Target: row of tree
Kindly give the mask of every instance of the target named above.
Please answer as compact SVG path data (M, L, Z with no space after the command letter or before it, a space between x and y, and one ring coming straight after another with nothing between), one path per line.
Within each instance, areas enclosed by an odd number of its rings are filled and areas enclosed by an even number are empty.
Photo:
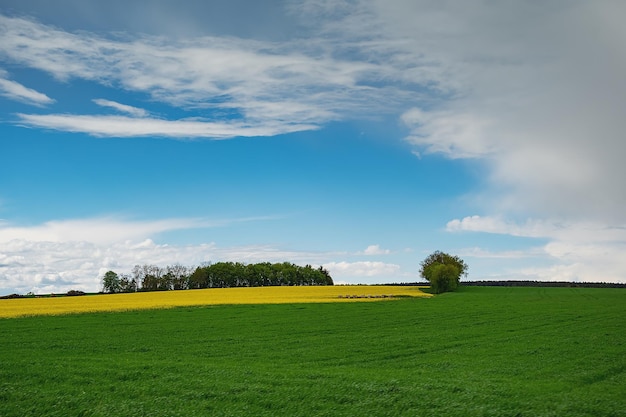
M194 268L190 268L179 264L163 267L152 265L136 265L133 269L131 274L118 274L113 271L106 272L102 278L102 284L103 292L113 293L124 292L177 290L190 289L265 286L324 285L333 285L333 281L327 270L322 267L314 268L309 264L303 267L288 262L272 264L268 262L252 264L245 264L237 262L219 262Z

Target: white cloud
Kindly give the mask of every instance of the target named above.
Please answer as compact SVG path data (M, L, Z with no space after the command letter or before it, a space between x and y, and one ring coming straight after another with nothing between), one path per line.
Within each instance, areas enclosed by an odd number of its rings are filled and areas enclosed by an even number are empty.
M400 266L396 264L369 261L351 262L341 261L343 262L336 262L324 263L324 267L330 272L333 277L337 276L340 279L348 277L379 277L388 279L398 273L400 269Z
M203 37L178 41L157 37L106 38L86 32L74 34L26 19L0 16L0 34L3 39L0 49L0 56L27 66L47 72L64 81L79 78L121 87L126 90L148 94L152 99L199 113L206 110L213 114L221 112L261 131L277 134L308 128L343 117L356 111L376 115L380 114L381 105L390 112L411 95L396 87L393 94L388 93L389 83L374 88L369 85L385 77L386 69L378 64L361 60L337 59L315 40L298 40L276 43L229 37ZM51 115L58 129L71 129L73 125L59 115ZM116 109L140 116L134 108L121 107L119 103L98 101ZM41 123L54 123L49 119L35 119ZM108 135L106 130L98 134Z
M578 242L556 241L549 243L545 248L546 253L562 262L548 269L533 268L532 272L547 280L598 282L624 282L624 271L626 271L626 260L623 255L626 251L626 239L619 243L595 242Z
M485 130L490 122L472 114L456 113L451 111L425 112L416 107L402 114L401 119L404 124L410 128L411 133L406 139L409 143L425 149L426 153L441 153L451 158L467 158L484 157L492 152L493 145L486 141Z
M468 231L501 234L524 237L546 237L550 230L554 230L555 225L546 224L546 222L529 219L524 224L519 224L509 221L507 221L500 217L481 216L475 215L466 217L460 220L456 219L449 221L446 226L446 230L450 232Z
M13 292L24 293L31 291L38 293L59 293L74 289L93 292L100 290L101 278L106 271L112 270L118 273L130 273L134 265L152 264L163 267L167 265L180 264L191 267L197 266L205 262L227 261L253 263L258 262L293 262L299 264L321 265L321 260L333 254L285 250L270 246L246 246L220 247L214 243L191 245L180 245L158 244L149 239L109 243L70 240L60 241L14 239L7 242L0 242L0 294Z
M0 224L0 243L6 243L16 239L31 242L87 242L97 244L105 244L122 241L141 239L168 231L185 229L200 228L214 226L218 223L200 219L169 219L150 221L132 221L108 217L97 218L62 220L56 220L33 226L12 226L7 223Z
M140 241L168 231L217 227L222 227L237 223L260 221L274 219L274 217L248 217L227 219L173 218L154 220L129 220L111 216L80 219L56 220L49 221L42 224L27 226L16 226L9 223L0 221L0 244L9 242L13 240L23 240L29 242L87 242L100 245L130 241Z
M579 243L590 242L604 242L615 243L626 242L626 225L620 226L608 226L600 222L591 222L555 220L542 220L528 219L522 223L518 223L511 221L506 221L499 217L482 216L474 215L460 219L454 219L447 223L446 231L453 232L468 231L510 235L522 237L555 239Z
M619 39L626 39L626 30L617 15L626 14L626 3L612 0L592 2L563 2L556 4L460 2L393 1L373 0L369 16L379 24L367 26L383 39L407 39L391 54L390 61L415 62L419 59L430 60L436 73L432 80L445 97L425 101L404 112L401 119L410 131L406 140L416 146L418 154L439 153L449 158L470 158L486 167L482 190L467 198L488 215L454 220L448 223L447 230L495 233L542 240L543 254L554 266L517 270L520 274L548 279L571 279L595 281L624 281L626 266L620 259L625 246L626 204L626 165L621 161L626 149L623 133L626 129L626 120L618 109L626 108L626 84L622 81L626 66L626 55L618 48ZM347 30L359 30L358 19L341 18ZM521 223L510 219L529 218Z
M378 245L370 245L362 252L357 253L359 254L371 256L376 255L384 255L389 254L392 252L388 249L383 249Z
M493 251L478 247L474 247L461 250L458 256L465 257L465 256L477 259L521 259L533 257L545 257L546 253L542 247L532 247L528 249L520 250L507 250Z
M550 221L529 219L522 223L505 221L501 218L471 216L461 220L457 219L448 222L447 227L448 232L480 232L541 239L548 241L542 246L520 251L493 253L478 249L466 251L464 255L478 258L493 257L542 257L550 262L550 266L536 267L521 267L508 273L519 279L526 279L556 281L617 282L623 282L626 265L623 255L626 250L626 225L608 227L602 223Z
M332 254L284 250L276 247L252 245L247 246L219 247L214 243L191 245L157 244L152 238L164 232L175 230L224 226L235 223L267 219L260 217L210 221L203 219L167 219L152 221L135 221L112 218L98 218L47 222L40 225L15 227L4 223L0 225L0 294L14 292L65 292L72 288L87 291L99 291L101 276L109 269L121 273L129 273L135 264L152 264L163 266L178 263L189 266L196 266L204 262L228 261L249 262L290 262L319 265Z
M131 116L138 117L146 117L150 114L144 109L139 108L132 106L123 104L113 101L105 99L93 99L92 101L98 105L105 107L109 107L124 113L130 114Z
M197 120L165 120L145 117L141 118L120 116L51 114L47 115L25 114L18 114L22 124L27 126L66 131L84 133L100 137L132 137L151 136L177 138L200 138L223 139L239 136L247 137L260 136L269 136L300 131L317 129L318 126L298 124L269 122L256 124L247 124L239 122L213 122Z
M106 37L86 32L75 34L25 19L0 16L0 55L20 64L45 71L62 80L81 78L149 95L154 100L189 109L227 112L233 121L224 126L213 120L201 120L209 125L189 125L184 121L114 119L67 115L32 116L23 123L105 136L156 134L171 137L173 129L184 126L200 137L229 137L233 135L268 135L314 128L332 120L388 114L399 114L410 132L407 139L421 151L443 153L449 157L482 159L489 167L485 191L480 199L488 209L520 213L625 218L626 190L620 183L626 172L620 157L626 150L621 134L626 128L620 109L625 108L626 87L622 81L626 60L618 41L626 36L618 16L626 6L614 0L533 5L528 3L490 4L475 0L460 3L448 1L378 0L346 2L289 1L290 14L307 28L306 37L278 43L240 38L209 36L176 40L147 36Z
M621 223L625 221L626 189L620 182L626 175L626 169L619 156L626 152L626 142L622 140L626 119L616 110L626 107L626 84L622 82L626 64L626 54L617 53L615 41L626 36L623 26L617 19L606 17L618 11L626 12L625 4L609 0L590 3L578 2L536 6L526 3L486 5L475 0L463 3L443 2L430 4L397 0L391 7L378 8L378 19L384 22L386 32L412 39L398 56L414 57L427 56L440 64L441 85L450 86L450 98L414 108L404 113L402 119L411 131L407 139L425 153L439 152L451 158L480 158L488 167L485 190L478 199L486 210L538 217L576 217Z
M626 170L621 157L626 153L626 143L623 139L626 123L621 111L626 105L626 84L622 81L626 68L626 57L618 41L626 38L626 29L618 17L626 13L626 3L615 0L584 2L534 3L486 3L480 0L456 1L377 0L348 2L320 2L316 0L293 1L293 10L302 9L330 40L328 47L377 64L385 80L392 79L421 84L422 89L412 89L413 99L401 112L401 120L409 130L407 141L416 146L416 154L440 153L450 158L471 158L486 165L483 191L474 199L486 211L522 216L588 219L608 223L625 223L626 189L622 183Z
M58 220L31 226L13 226L5 222L0 222L0 295L13 292L59 293L74 289L86 291L99 291L101 278L106 271L113 270L119 273L130 273L134 265L152 264L162 266L179 263L191 267L207 262L227 261L253 263L260 262L293 262L299 264L321 265L327 258L342 255L334 253L287 250L271 245L245 245L222 247L213 242L190 245L156 243L154 239L164 232L187 229L197 229L228 226L236 223L260 221L276 218L270 217L253 217L211 220L187 218L146 221L129 220L112 217Z
M19 83L6 78L7 74L6 71L0 69L0 94L13 100L19 101L38 106L47 105L56 101L46 95L35 90L26 87Z
M87 291L100 291L100 280L105 271L112 270L121 273L129 273L135 264L154 264L162 266L177 263L195 265L210 258L204 258L211 253L212 244L184 247L156 244L150 240L131 242L102 244L84 241L35 241L18 239L0 243L2 249L0 257L0 292L16 291L22 293L33 291L37 293L56 292L65 292L71 289Z

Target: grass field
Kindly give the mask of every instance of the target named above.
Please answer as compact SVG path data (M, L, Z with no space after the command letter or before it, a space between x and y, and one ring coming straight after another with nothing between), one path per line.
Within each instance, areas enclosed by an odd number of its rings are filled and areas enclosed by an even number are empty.
M626 416L626 291L618 289L557 288L494 288L474 287L430 298L409 298L373 303L333 303L226 305L134 311L0 319L0 416L438 416Z

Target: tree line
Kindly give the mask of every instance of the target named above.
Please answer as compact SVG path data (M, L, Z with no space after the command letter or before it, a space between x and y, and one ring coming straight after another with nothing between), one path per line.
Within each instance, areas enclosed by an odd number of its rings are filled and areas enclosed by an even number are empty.
M191 268L178 264L161 267L154 265L136 265L130 274L118 274L113 271L106 272L102 278L102 284L103 292L112 293L146 291L159 291L193 289L263 286L325 285L333 285L333 281L327 270L322 267L314 268L310 265L300 266L288 262L247 264L236 262L219 262Z

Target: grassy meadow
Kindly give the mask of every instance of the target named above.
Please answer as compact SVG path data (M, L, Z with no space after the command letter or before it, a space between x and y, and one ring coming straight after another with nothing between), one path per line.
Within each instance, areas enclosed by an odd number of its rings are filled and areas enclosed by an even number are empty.
M0 319L0 416L487 416L626 416L626 291L618 289L560 288L506 288L466 287L457 292L426 298L410 297L367 303L335 303L237 304L10 318Z

